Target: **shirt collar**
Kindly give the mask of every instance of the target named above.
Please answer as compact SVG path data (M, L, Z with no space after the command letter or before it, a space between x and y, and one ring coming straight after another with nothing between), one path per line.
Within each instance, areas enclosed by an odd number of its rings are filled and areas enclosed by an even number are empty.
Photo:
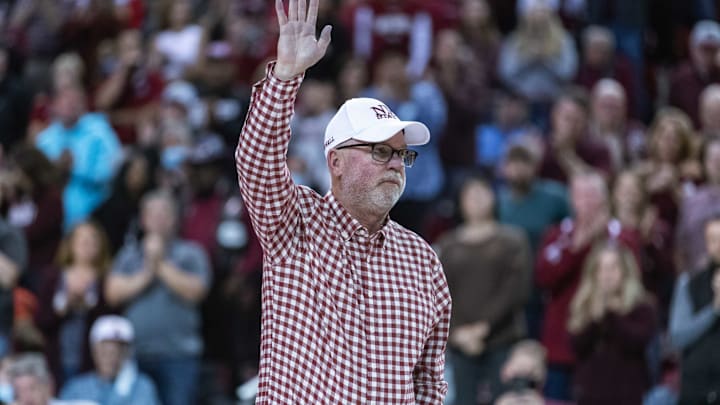
M395 223L387 217L381 229L373 235L370 235L368 230L356 219L350 214L334 196L330 190L325 197L330 209L325 213L328 215L330 222L340 234L344 241L349 241L353 236L357 235L364 238L376 239L383 245L387 238L394 229Z

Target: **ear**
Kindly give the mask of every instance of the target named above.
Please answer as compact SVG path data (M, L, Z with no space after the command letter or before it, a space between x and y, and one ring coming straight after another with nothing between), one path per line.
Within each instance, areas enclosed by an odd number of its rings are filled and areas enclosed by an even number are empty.
M335 150L329 150L327 158L327 164L332 178L341 176L343 163L341 154L340 154Z

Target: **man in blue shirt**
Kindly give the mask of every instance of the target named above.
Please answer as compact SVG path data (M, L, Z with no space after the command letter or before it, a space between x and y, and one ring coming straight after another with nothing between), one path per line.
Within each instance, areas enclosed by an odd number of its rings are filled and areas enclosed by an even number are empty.
M77 87L59 89L53 101L53 110L56 120L38 135L36 145L49 159L53 161L67 173L68 180L63 192L64 216L64 226L67 230L90 215L96 207L100 205L108 195L111 183L121 158L121 146L115 133L104 115L86 112L85 90Z
M99 318L93 325L90 334L93 358L96 366L96 371L78 376L68 381L61 391L60 398L64 400L73 400L94 401L101 405L156 405L160 404L153 382L146 376L138 372L137 368L130 355L134 332L132 325L127 319L114 315L108 315Z

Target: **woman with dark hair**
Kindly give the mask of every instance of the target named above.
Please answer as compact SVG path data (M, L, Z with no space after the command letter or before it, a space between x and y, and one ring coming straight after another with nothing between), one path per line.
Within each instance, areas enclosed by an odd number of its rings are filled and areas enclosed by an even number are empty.
M529 295L531 270L530 248L523 232L513 227L498 224L494 214L495 198L493 191L485 181L472 177L461 188L459 206L464 222L440 239L436 246L439 258L443 265L453 301L448 347L450 366L453 370L457 404L492 403L501 392L499 371L512 345L526 336L526 325L523 309Z
M12 182L14 186L12 191L4 202L8 220L14 226L23 230L28 244L29 258L28 267L22 275L20 283L36 294L45 276L44 272L52 262L62 235L63 208L60 173L41 151L28 144L19 144L10 154Z
M104 230L98 225L92 222L81 222L62 240L57 257L57 268L42 288L40 296L40 306L37 323L46 338L46 355L58 386L68 379L87 369L92 365L87 341L89 329L96 318L108 312L103 295L103 279L111 264L111 256Z
M157 165L157 157L151 153L135 150L130 152L115 179L110 197L91 215L106 231L109 241L110 251L114 255L129 237L133 237L137 229L137 219L139 211L139 203L142 195L155 188L155 169Z

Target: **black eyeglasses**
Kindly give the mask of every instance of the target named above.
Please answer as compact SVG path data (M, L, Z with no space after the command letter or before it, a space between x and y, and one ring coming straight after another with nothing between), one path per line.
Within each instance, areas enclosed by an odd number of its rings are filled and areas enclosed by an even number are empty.
M345 145L334 148L337 150L348 148L361 147L371 147L371 157L376 161L382 163L388 163L396 153L401 159L405 167L412 167L418 155L417 151L404 148L402 149L395 149L386 144L376 143L358 143L360 144Z

